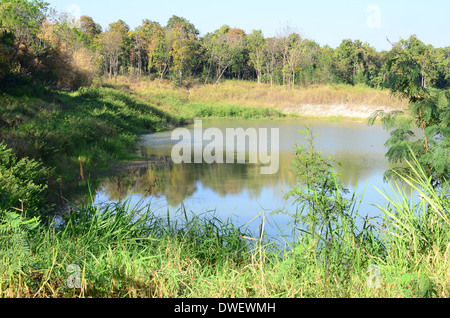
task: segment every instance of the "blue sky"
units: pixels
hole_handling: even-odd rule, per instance
[[[149,19],[165,25],[172,15],[182,16],[194,24],[202,35],[215,30],[226,24],[232,27],[239,27],[250,33],[255,29],[261,29],[266,37],[275,36],[287,23],[305,37],[316,41],[321,45],[338,46],[344,38],[367,42],[378,50],[388,50],[389,46],[386,36],[394,43],[415,33],[424,43],[439,47],[450,46],[450,0],[389,0],[307,0],[226,0],[222,1],[190,0],[47,0],[52,7],[60,11],[69,11],[77,15],[89,15],[105,29],[112,22],[122,19],[133,29],[142,23],[142,19]]]

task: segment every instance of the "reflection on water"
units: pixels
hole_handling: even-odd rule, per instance
[[[278,173],[271,175],[262,175],[258,164],[173,164],[170,157],[173,145],[178,141],[171,141],[171,131],[143,136],[138,153],[149,160],[124,170],[103,180],[96,196],[96,202],[123,200],[131,195],[134,201],[145,198],[163,213],[167,213],[167,209],[175,212],[183,202],[188,209],[198,213],[211,210],[224,217],[233,216],[240,218],[245,222],[257,215],[261,210],[294,209],[291,201],[284,200],[284,196],[295,184],[295,178],[289,169],[294,157],[293,147],[297,144],[305,144],[304,136],[298,131],[304,129],[304,125],[311,124],[313,134],[317,134],[315,141],[316,149],[322,151],[324,156],[333,156],[338,163],[334,168],[341,176],[344,186],[359,193],[367,186],[361,211],[362,216],[378,213],[378,209],[370,204],[381,202],[381,197],[373,186],[383,189],[388,187],[383,181],[383,176],[389,165],[385,157],[386,149],[384,144],[390,135],[380,126],[369,127],[366,123],[293,120],[231,120],[203,120],[203,128],[215,127],[223,131],[227,128],[280,128],[280,145],[279,149],[280,167]]]

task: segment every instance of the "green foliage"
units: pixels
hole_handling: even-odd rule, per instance
[[[215,75],[215,83],[218,84],[226,72],[231,70],[233,66],[242,61],[242,54],[244,54],[245,48],[244,37],[245,39],[245,34],[239,30],[235,29],[231,29],[227,26],[223,26],[222,28],[206,35],[204,39],[203,44],[206,52],[206,56],[209,70],[207,80],[211,73]]]
[[[102,32],[102,29],[100,25],[96,23],[95,22],[91,17],[87,16],[81,16],[80,19],[80,31],[84,33],[88,36],[89,41],[92,42],[93,38]]]
[[[163,28],[157,22],[145,21],[134,31],[122,20],[112,23],[105,32],[90,17],[82,17],[79,31],[64,18],[50,16],[43,1],[3,0],[0,4],[0,80],[8,76],[9,87],[1,96],[0,119],[0,188],[0,294],[38,296],[80,296],[64,287],[67,266],[78,263],[83,269],[84,286],[81,294],[85,296],[127,297],[141,293],[153,297],[209,295],[208,291],[227,296],[342,296],[355,295],[354,280],[360,280],[357,288],[364,291],[367,263],[374,260],[399,278],[398,286],[402,296],[431,297],[448,294],[447,257],[450,238],[448,179],[450,166],[449,49],[428,47],[414,36],[395,45],[390,52],[378,52],[360,41],[344,40],[337,49],[323,47],[292,32],[281,38],[266,39],[259,30],[247,36],[242,29],[225,26],[201,39],[195,26],[184,18],[173,16]],[[37,79],[72,90],[89,82],[72,78],[78,74],[97,74],[91,71],[97,67],[105,74],[116,77],[120,74],[170,77],[181,87],[185,78],[213,79],[218,84],[222,78],[241,78],[289,85],[331,83],[363,84],[375,87],[387,87],[410,102],[409,118],[398,112],[387,114],[378,112],[372,119],[380,118],[391,134],[387,156],[391,162],[406,162],[407,166],[390,171],[419,194],[419,203],[402,192],[395,198],[384,194],[389,204],[379,208],[384,212],[383,224],[377,229],[367,217],[360,228],[356,227],[358,195],[346,199],[347,192],[332,169],[334,163],[316,151],[310,129],[306,127],[307,146],[299,146],[293,168],[300,182],[289,194],[298,203],[298,211],[292,217],[295,231],[299,234],[289,250],[269,249],[272,245],[263,246],[263,224],[256,250],[250,250],[243,230],[214,217],[189,217],[183,209],[184,221],[157,219],[149,208],[130,207],[127,202],[98,207],[88,203],[64,217],[61,227],[41,227],[38,218],[27,219],[26,215],[42,212],[46,205],[47,178],[52,173],[42,165],[57,166],[57,176],[78,174],[79,166],[95,171],[119,158],[127,157],[125,150],[133,146],[138,133],[158,131],[196,117],[258,118],[284,115],[271,109],[191,103],[177,96],[150,94],[151,104],[138,99],[132,94],[105,87],[82,88],[72,93],[55,91],[34,84]],[[398,296],[389,285],[384,294]],[[169,113],[156,106],[169,107]]]
[[[185,115],[192,119],[197,118],[243,118],[247,119],[256,118],[282,118],[286,116],[286,115],[276,110],[269,108],[261,108],[247,107],[232,105],[215,105],[200,103],[191,103],[181,106],[185,114]]]
[[[33,255],[30,246],[30,237],[34,230],[36,230],[40,224],[39,218],[25,219],[23,216],[16,213],[0,209],[0,260],[3,266],[8,268],[8,275],[17,275],[25,268],[33,264]]]
[[[1,81],[6,74],[10,73],[11,69],[11,60],[13,52],[14,44],[13,46],[14,41],[12,32],[4,31],[0,30],[0,79]]]
[[[0,3],[0,33],[7,32],[11,34],[14,38],[14,47],[11,54],[11,69],[16,69],[18,73],[25,74],[29,72],[31,66],[29,59],[33,57],[28,51],[24,54],[19,54],[20,46],[24,41],[33,51],[35,56],[41,55],[45,50],[39,37],[40,28],[45,18],[45,12],[48,4],[40,0],[26,1],[28,0],[5,0]]]
[[[355,192],[349,199],[344,196],[349,192],[342,185],[333,169],[331,158],[323,158],[320,152],[314,150],[314,137],[311,133],[310,128],[306,127],[302,133],[306,136],[307,146],[296,146],[296,154],[293,164],[293,171],[298,179],[299,185],[295,187],[288,193],[287,197],[293,197],[297,205],[296,214],[292,215],[294,231],[298,232],[298,236],[295,241],[297,246],[314,246],[313,259],[325,268],[325,275],[327,280],[337,276],[342,283],[346,282],[349,268],[358,268],[357,260],[362,261],[361,251],[368,250],[373,251],[378,248],[379,242],[373,238],[373,229],[369,226],[359,230],[356,226],[358,209],[358,197]],[[365,246],[360,250],[357,246]]]
[[[344,83],[355,85],[356,84],[364,84],[374,86],[376,87],[376,78],[382,70],[381,65],[381,54],[377,54],[374,48],[370,47],[368,43],[363,43],[358,40],[354,41],[350,40],[344,40],[334,52],[336,60],[335,64],[336,66],[336,72]]]
[[[173,29],[182,26],[186,33],[191,34],[195,36],[197,36],[201,33],[195,27],[195,26],[186,19],[182,17],[179,17],[175,15],[174,15],[168,20],[166,28],[167,27],[169,29]]]
[[[419,202],[413,199],[412,194],[410,195],[401,190],[400,185],[396,182],[390,187],[400,194],[396,197],[384,194],[379,190],[389,204],[385,207],[378,206],[383,213],[383,217],[386,225],[383,232],[393,244],[392,257],[396,258],[411,265],[421,263],[422,255],[446,250],[450,238],[449,234],[450,220],[447,213],[450,209],[449,193],[450,185],[448,181],[444,182],[439,189],[436,189],[432,179],[426,170],[422,165],[410,148],[411,161],[407,161],[410,173],[406,174],[397,173],[400,180],[409,186],[418,194]],[[408,259],[401,259],[404,247],[408,249]]]
[[[21,208],[25,209],[29,213],[40,211],[45,206],[47,198],[45,192],[47,185],[47,178],[49,175],[49,171],[43,167],[41,163],[27,158],[17,159],[12,150],[7,148],[2,142],[0,148],[0,206],[2,209]]]
[[[303,229],[303,234],[286,243],[286,248],[264,241],[264,220],[255,246],[248,240],[255,236],[243,228],[237,228],[231,222],[217,219],[212,212],[201,215],[188,214],[183,207],[178,214],[169,218],[157,217],[148,206],[137,205],[131,206],[129,201],[105,205],[94,205],[88,202],[63,217],[60,225],[52,227],[40,227],[37,219],[28,220],[10,212],[0,214],[0,254],[3,258],[1,263],[0,292],[4,297],[108,297],[113,298],[134,297],[210,297],[215,294],[224,297],[337,297],[342,298],[365,297],[415,297],[420,298],[443,297],[448,293],[447,256],[450,237],[448,214],[449,204],[447,183],[444,191],[437,191],[430,185],[430,179],[416,161],[412,166],[417,173],[406,181],[420,193],[422,202],[416,205],[400,192],[400,197],[390,197],[386,207],[380,207],[385,213],[382,225],[375,228],[379,236],[377,241],[383,248],[375,250],[373,241],[366,239],[372,235],[373,227],[360,229],[352,222],[358,215],[357,211],[349,212],[350,219],[337,207],[332,213],[336,216],[327,223],[332,223],[329,239],[325,240],[326,227],[320,227],[322,218],[309,209],[310,216],[296,222],[296,229]],[[381,278],[380,289],[367,287],[367,268],[370,263],[379,263]],[[80,267],[81,289],[69,289],[66,284],[68,274],[66,269],[74,264]],[[316,233],[311,230],[311,224],[317,224]]]
[[[5,31],[16,39],[12,49],[0,43],[0,76],[10,73],[31,74],[48,82],[55,82],[58,87],[73,90],[82,85],[88,85],[95,74],[107,75],[111,78],[126,74],[131,77],[147,75],[164,79],[172,79],[176,87],[191,85],[184,80],[193,78],[207,83],[211,81],[217,83],[222,79],[241,79],[262,81],[293,87],[297,84],[306,85],[341,83],[355,85],[362,84],[379,88],[394,88],[400,85],[398,74],[405,74],[428,86],[444,89],[449,87],[450,52],[448,48],[435,48],[425,45],[414,36],[400,42],[389,52],[378,52],[368,44],[357,40],[346,39],[335,49],[320,45],[312,40],[304,39],[288,27],[280,37],[266,38],[257,30],[248,35],[241,29],[225,25],[213,32],[201,37],[198,29],[185,18],[173,15],[164,27],[157,22],[146,19],[134,31],[122,20],[112,23],[104,31],[90,16],[81,16],[77,27],[63,15],[47,9],[49,5],[39,0],[4,0],[0,7],[1,34]],[[400,48],[417,62],[417,68],[411,63],[399,60],[394,52]],[[26,43],[27,50],[19,53],[19,43]],[[71,74],[78,79],[71,83]]]
[[[369,119],[369,124],[373,124],[377,118],[381,118],[383,124],[388,131],[392,129],[391,137],[386,144],[389,148],[387,156],[391,162],[400,162],[410,158],[409,148],[411,148],[421,164],[433,178],[433,182],[436,186],[443,183],[450,175],[450,115],[450,91],[428,87],[426,79],[430,69],[425,62],[430,50],[413,36],[409,41],[400,43],[392,52],[392,56],[388,64],[392,92],[409,101],[409,118],[399,118],[402,112],[395,112],[388,114],[382,111],[377,112]],[[393,174],[389,172],[388,176]]]
[[[265,43],[265,39],[261,31],[262,30],[254,30],[253,33],[247,36],[246,41],[247,47],[249,51],[249,58],[251,63],[257,71],[258,75],[258,83],[261,82],[262,72],[263,67],[265,58],[264,53],[266,45]]]
[[[137,134],[162,130],[168,125],[178,124],[177,118],[151,104],[137,100],[130,94],[109,88],[83,88],[74,93],[68,93],[32,86],[23,86],[17,85],[14,89],[10,89],[1,96],[5,106],[1,108],[3,122],[8,123],[0,128],[0,132],[4,141],[14,152],[19,158],[27,157],[32,158],[36,161],[42,161],[47,167],[56,167],[55,178],[63,177],[69,180],[75,179],[80,171],[80,160],[85,172],[106,168],[119,158],[130,158],[128,151],[135,143]],[[22,172],[33,168],[22,168],[30,163],[20,161]],[[4,174],[12,174],[6,167]]]

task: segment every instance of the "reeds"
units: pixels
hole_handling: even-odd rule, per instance
[[[413,295],[421,297],[448,297],[448,293],[450,269],[448,262],[450,246],[450,224],[449,220],[450,202],[450,185],[448,181],[437,188],[432,185],[432,178],[427,176],[425,171],[421,166],[412,152],[412,161],[407,163],[411,170],[411,174],[405,175],[398,174],[399,181],[395,181],[391,186],[395,194],[389,195],[381,193],[387,201],[387,206],[378,206],[383,213],[383,222],[379,228],[379,232],[384,238],[389,248],[385,258],[380,259],[380,263],[387,269],[388,277],[392,274],[391,269],[395,268],[401,272],[401,281],[403,286],[408,286],[407,291],[412,291]],[[407,194],[401,187],[401,182],[408,185],[411,189],[411,193]]]

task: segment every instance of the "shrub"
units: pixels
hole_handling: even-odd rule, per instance
[[[30,212],[35,212],[44,208],[46,201],[45,191],[47,188],[47,178],[50,171],[41,165],[42,163],[26,158],[18,159],[11,149],[9,149],[2,143],[0,143],[0,209],[23,208]]]
[[[5,275],[14,275],[24,267],[32,264],[32,253],[30,248],[29,235],[41,224],[37,217],[27,220],[22,216],[14,212],[0,210],[0,260],[4,268],[9,269]]]

